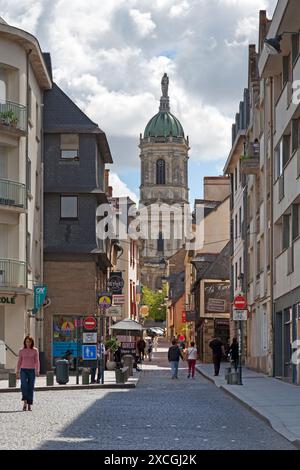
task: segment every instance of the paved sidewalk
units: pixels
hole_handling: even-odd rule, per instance
[[[76,385],[76,376],[69,376],[69,382],[65,385],[61,385],[56,382],[56,378],[54,377],[54,386],[46,386],[46,376],[40,376],[36,378],[35,385],[35,391],[67,390],[82,389],[114,389],[124,389],[135,388],[141,376],[141,372],[139,373],[134,370],[134,375],[128,379],[128,381],[124,384],[116,383],[115,375],[115,371],[105,371],[104,376],[104,384],[96,384],[82,385],[82,376],[79,377],[79,385]],[[17,388],[8,388],[8,380],[0,380],[0,393],[16,392],[20,392],[20,380],[17,380]]]
[[[243,368],[243,385],[227,385],[227,381],[225,381],[225,368],[229,364],[222,364],[219,377],[214,377],[213,364],[197,364],[196,369],[205,377],[215,383],[215,385],[222,389],[235,398],[270,424],[272,428],[291,442],[300,448],[300,387],[286,383],[274,378]]]

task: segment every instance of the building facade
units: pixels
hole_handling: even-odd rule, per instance
[[[97,294],[107,290],[107,270],[111,266],[114,253],[109,240],[102,240],[97,230],[97,222],[101,219],[97,214],[98,205],[108,202],[105,185],[105,163],[113,163],[105,133],[81,111],[54,82],[52,88],[45,95],[44,130],[44,280],[48,287],[48,294],[50,302],[44,322],[44,343],[46,355],[46,363],[49,367],[68,350],[72,351],[72,356],[77,357],[77,343],[76,339],[77,325],[81,324],[81,318],[87,315],[98,316],[98,334],[104,337],[109,333],[104,314],[97,305]],[[50,70],[50,56],[46,57]]]
[[[269,152],[271,173],[270,190],[270,196],[272,203],[271,219],[272,263],[271,274],[273,311],[272,312],[272,340],[274,346],[272,350],[273,368],[273,375],[294,384],[300,384],[300,371],[297,362],[300,334],[300,221],[299,213],[300,207],[300,107],[298,97],[293,95],[293,84],[300,79],[300,37],[299,33],[300,21],[300,4],[295,0],[282,0],[278,2],[268,32],[268,38],[273,38],[283,33],[279,52],[275,55],[270,55],[267,48],[262,49],[258,63],[261,88],[263,94],[265,121],[265,132],[264,153]]]
[[[184,245],[183,220],[183,206],[188,203],[188,160],[189,142],[179,121],[170,111],[168,88],[169,79],[165,73],[162,79],[162,94],[159,111],[149,122],[140,138],[141,179],[140,194],[140,204],[145,207],[144,213],[146,222],[144,226],[146,234],[140,255],[141,263],[141,283],[152,289],[161,288],[161,278],[167,271],[158,268],[160,260],[171,256],[175,253]],[[169,206],[178,205],[170,216],[169,212]],[[156,205],[160,205],[160,210]]]
[[[37,39],[29,33],[9,25],[0,18],[0,55],[1,59],[0,70],[0,339],[6,346],[6,351],[0,360],[0,367],[8,370],[15,367],[19,350],[23,343],[24,336],[29,333],[33,335],[37,346],[41,348],[42,336],[40,314],[36,316],[32,315],[34,285],[43,283],[42,254],[43,231],[42,226],[42,126],[43,92],[53,86]]]

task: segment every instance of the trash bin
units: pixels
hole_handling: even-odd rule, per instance
[[[68,360],[64,359],[59,359],[61,360],[57,360],[56,365],[56,382],[59,384],[67,384],[69,381],[69,364]]]
[[[229,381],[228,380],[228,377],[231,372],[231,367],[226,367],[225,370],[225,380]]]
[[[234,372],[229,373],[227,380],[227,383],[230,385],[237,385],[238,383],[238,377],[239,379],[238,374],[239,376],[238,372],[234,371]]]
[[[132,355],[127,354],[122,357],[124,365],[124,367],[128,367],[128,370],[129,376],[133,376],[133,367],[134,359]]]

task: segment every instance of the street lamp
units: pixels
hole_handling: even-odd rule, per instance
[[[264,43],[269,54],[274,55],[280,54],[282,52],[281,47],[281,42],[284,34],[299,34],[299,30],[298,32],[290,32],[286,31],[281,34],[276,36],[273,38],[268,38],[264,40]]]
[[[159,261],[159,265],[160,269],[165,269],[167,265],[165,258],[163,258]]]

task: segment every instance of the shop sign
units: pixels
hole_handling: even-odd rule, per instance
[[[4,304],[9,305],[9,304],[14,305],[16,304],[16,297],[0,297],[0,304]]]
[[[125,295],[113,295],[113,306],[118,305],[123,305],[125,302]]]
[[[47,292],[47,286],[41,285],[36,285],[38,286],[34,286],[34,310],[38,311],[43,304],[46,298]]]
[[[112,306],[106,310],[106,316],[109,317],[116,317],[121,318],[122,316],[122,310],[121,306]]]
[[[104,308],[108,308],[111,306],[112,302],[112,298],[110,294],[108,293],[100,293],[97,298],[97,302],[98,306]]]
[[[122,277],[122,272],[114,272],[112,273],[111,273],[108,281],[107,282],[107,286],[110,291],[115,294],[122,294],[122,292],[124,285],[124,281]]]

